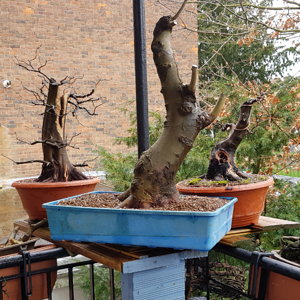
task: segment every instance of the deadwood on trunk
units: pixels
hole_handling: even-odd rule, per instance
[[[37,180],[40,182],[53,181],[55,182],[88,179],[85,175],[74,167],[69,160],[66,149],[67,145],[65,138],[65,126],[67,111],[67,103],[69,95],[64,90],[64,86],[54,82],[50,82],[49,85],[47,101],[45,108],[42,131],[42,143],[44,159],[48,163],[43,163],[41,173]]]
[[[247,100],[241,105],[240,110],[239,118],[236,124],[226,124],[224,129],[230,128],[230,132],[228,137],[224,140],[218,143],[213,149],[211,153],[208,170],[205,176],[206,179],[219,181],[224,180],[235,181],[244,179],[250,176],[240,171],[236,165],[234,160],[236,151],[242,140],[246,136],[249,131],[248,129],[251,112],[253,104],[263,99],[263,95],[253,99]]]
[[[162,135],[159,138],[140,158],[137,163],[134,170],[134,177],[130,189],[124,193],[120,195],[119,199],[123,201],[119,207],[125,207],[146,208],[151,206],[160,205],[178,200],[178,193],[175,186],[175,176],[177,171],[186,155],[192,147],[194,141],[200,130],[209,125],[217,115],[220,110],[222,105],[217,105],[215,110],[210,114],[202,110],[196,101],[195,90],[197,74],[197,67],[193,66],[190,84],[183,84],[179,76],[171,45],[171,39],[172,29],[176,24],[175,18],[170,16],[163,16],[157,23],[153,33],[153,39],[151,47],[155,64],[161,84],[161,93],[163,94],[166,110],[166,118]],[[223,104],[223,97],[218,101]]]

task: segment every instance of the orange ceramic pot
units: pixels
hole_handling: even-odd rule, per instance
[[[298,300],[300,293],[300,284],[299,280],[294,279],[284,275],[272,271],[268,272],[266,285],[265,290],[266,294],[264,300]],[[255,299],[259,299],[258,298],[260,286],[261,270],[260,266],[256,277],[254,278],[253,274],[249,278],[249,286],[252,290],[253,285],[256,283]],[[288,264],[299,266],[300,265],[289,261],[285,259],[279,259],[279,260],[284,262]],[[249,268],[254,268],[252,264]],[[278,260],[278,256],[274,258]]]
[[[29,297],[30,300],[39,300],[48,298],[47,287],[47,273],[40,273],[32,276],[32,296]],[[4,300],[22,300],[21,287],[21,283],[20,279],[14,279],[6,282],[3,289],[4,290],[3,297]],[[57,259],[48,260],[37,262],[31,263],[31,271],[33,271],[51,268],[57,266]],[[19,274],[20,270],[20,266],[16,266],[3,269],[0,269],[0,277],[9,276]],[[50,245],[34,249],[29,251],[30,253],[43,251],[51,249],[56,247],[54,245]],[[57,272],[53,271],[51,274],[51,290],[53,289],[55,282],[57,278]],[[11,254],[5,256],[1,256],[1,258],[12,256]]]
[[[38,182],[28,182],[16,181],[11,185],[16,188],[18,192],[22,202],[24,210],[26,211],[28,215],[30,220],[42,219],[47,218],[46,211],[42,206],[42,204],[49,202],[93,191],[96,185],[100,180],[99,178],[90,178],[90,179],[74,181],[64,182],[52,182],[48,183]]]
[[[271,177],[264,181],[242,185],[230,186],[208,187],[202,187],[188,186],[179,182],[177,185],[177,189],[182,193],[189,194],[194,194],[208,196],[238,197],[238,202],[235,203],[234,207],[232,224],[232,228],[242,227],[257,223],[260,216],[264,209],[266,196],[269,188],[274,182]]]

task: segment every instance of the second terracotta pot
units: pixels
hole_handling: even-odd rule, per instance
[[[50,277],[51,279],[51,283],[48,288],[47,281],[47,273],[36,274],[32,276],[32,295],[27,299],[33,300],[37,300],[46,299],[48,294],[47,288],[52,290],[55,284],[57,277],[57,271],[52,271]],[[22,300],[21,281],[20,277],[17,279],[9,280],[5,283],[4,287],[3,300]],[[44,269],[55,268],[57,265],[57,259],[51,259],[38,262],[31,263],[31,271],[35,271]],[[12,276],[16,275],[20,273],[20,266],[14,266],[8,268],[0,269],[0,276],[3,277],[8,276]],[[30,250],[29,253],[40,252],[55,248],[54,244],[48,246],[44,246]],[[9,258],[15,254],[9,254],[11,255],[1,256],[1,259]]]
[[[260,216],[264,209],[266,196],[269,188],[274,182],[271,177],[264,181],[242,185],[230,186],[208,187],[188,186],[179,182],[177,185],[177,189],[182,193],[189,194],[193,194],[209,196],[237,197],[239,201],[235,204],[234,209],[232,223],[232,228],[242,227],[257,223]]]
[[[94,190],[97,183],[100,181],[99,178],[90,178],[90,179],[74,181],[64,182],[52,182],[48,183],[38,182],[32,182],[16,181],[11,185],[16,188],[21,199],[24,209],[27,213],[30,220],[42,219],[47,218],[46,211],[42,206],[42,204],[53,201],[85,193],[90,192]]]

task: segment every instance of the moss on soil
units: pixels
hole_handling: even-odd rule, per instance
[[[180,185],[199,187],[209,187],[228,186],[243,185],[267,180],[268,176],[264,175],[260,175],[252,174],[254,175],[250,175],[250,177],[242,180],[236,181],[222,180],[218,181],[212,180],[203,179],[199,177],[185,180],[179,183],[182,184]]]

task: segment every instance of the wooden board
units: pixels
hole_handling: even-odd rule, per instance
[[[64,248],[72,255],[80,254],[93,260],[96,262],[101,263],[109,267],[122,272],[123,263],[146,257],[153,256],[158,256],[171,253],[178,252],[178,250],[169,249],[165,248],[152,248],[132,246],[127,247],[122,245],[103,244],[93,243],[85,243],[65,241],[53,241],[50,236],[50,232],[48,227],[40,227],[33,232],[33,235],[53,243],[60,247]],[[30,227],[27,221],[18,221],[13,224],[19,227],[21,231],[28,232]]]
[[[248,241],[251,239],[243,236],[228,235],[230,236],[225,236],[225,237],[221,239],[220,243],[231,246],[238,246],[241,242]]]
[[[297,222],[280,219],[270,217],[262,216],[261,216],[257,224],[252,225],[248,227],[240,228],[233,229],[226,234],[229,235],[244,235],[261,232],[264,231],[274,230],[286,228],[300,228],[300,222]]]
[[[281,229],[286,228],[300,228],[300,222],[297,222],[280,219],[273,218],[271,217],[261,216],[259,219],[259,220],[258,224],[252,225],[252,228],[257,229],[261,229],[262,231],[273,230]]]
[[[300,223],[286,220],[273,218],[271,217],[261,216],[257,224],[249,226],[250,227],[239,228],[233,229],[226,234],[224,238],[220,241],[220,243],[233,246],[236,246],[238,243],[247,239],[247,238],[243,237],[250,234],[258,234],[263,232],[268,231],[276,230],[286,228],[300,228]]]

